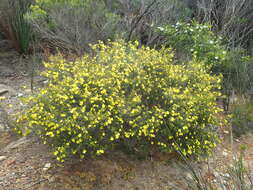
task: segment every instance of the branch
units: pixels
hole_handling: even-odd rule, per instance
[[[38,184],[40,184],[40,183],[45,181],[49,179],[42,179],[40,180],[39,180],[22,189],[20,190],[26,190]]]
[[[131,29],[129,34],[128,37],[127,41],[130,41],[132,36],[132,34],[134,30],[137,26],[138,24],[145,15],[146,14],[147,14],[149,10],[157,1],[158,0],[154,0],[148,5],[150,6],[147,6],[146,10],[141,14],[137,20],[134,25]]]

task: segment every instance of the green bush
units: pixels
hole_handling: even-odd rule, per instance
[[[213,32],[210,25],[202,24],[198,24],[195,20],[190,23],[178,23],[174,25],[167,25],[163,27],[158,27],[159,31],[164,35],[166,45],[173,48],[177,53],[177,59],[180,65],[189,60],[195,59],[203,62],[206,67],[209,68],[212,73],[217,75],[222,74],[223,78],[222,83],[222,91],[225,96],[224,101],[224,107],[227,112],[229,108],[230,97],[231,97],[233,91],[240,95],[245,95],[252,87],[252,78],[251,74],[252,68],[252,58],[248,56],[245,50],[240,48],[232,49],[227,51],[225,46],[224,46],[220,37]]]
[[[246,0],[242,1],[236,0],[222,0],[224,1],[216,0],[205,0],[197,1],[193,0],[193,2],[196,2],[195,11],[196,19],[203,23],[203,22],[207,22],[212,24],[213,30],[222,35],[226,39],[226,43],[230,48],[243,47],[251,51],[252,45],[251,41],[253,36],[252,35],[253,23],[251,22],[253,18],[252,12],[253,4],[253,0]]]
[[[228,91],[236,90],[237,94],[243,95],[247,93],[252,87],[252,78],[251,74],[253,66],[252,59],[252,57],[248,56],[245,50],[240,48],[235,49],[231,50],[227,53],[227,56],[225,62],[222,67],[219,68],[219,72],[223,73],[224,80],[223,83],[224,88]]]
[[[167,25],[163,27],[158,28],[160,32],[164,35],[165,39],[165,44],[170,47],[176,50],[180,54],[177,59],[182,59],[179,61],[185,61],[185,59],[190,59],[190,60],[194,58],[198,60],[198,61],[202,61],[208,66],[214,67],[222,64],[226,57],[226,52],[224,46],[222,46],[222,42],[220,38],[212,32],[210,25],[204,24],[200,24],[193,20],[191,23],[178,22],[174,25]]]
[[[231,122],[233,130],[234,136],[239,136],[253,131],[253,106],[252,102],[246,101],[244,102],[240,101],[231,106],[232,122]]]
[[[245,50],[240,48],[236,48],[229,51],[228,50],[227,56],[225,60],[223,65],[219,65],[221,66],[216,69],[216,72],[219,72],[223,74],[222,89],[223,94],[226,95],[225,101],[224,102],[226,111],[229,111],[232,95],[235,94],[238,96],[248,96],[248,93],[251,91],[252,87],[252,72],[253,66],[252,57],[248,56]]]
[[[70,50],[79,53],[89,50],[88,43],[96,43],[98,39],[104,41],[108,39],[112,40],[119,37],[128,40],[136,40],[150,46],[154,46],[160,43],[159,35],[153,29],[162,24],[174,23],[179,19],[185,19],[189,15],[187,9],[181,1],[175,0],[159,0],[155,1],[151,0],[124,0],[70,0],[39,0],[32,5],[29,14],[27,14],[27,18],[37,32],[39,38],[50,44],[52,48],[58,47],[62,49]]]
[[[49,62],[45,63],[46,69],[42,74],[49,79],[48,87],[41,89],[39,93],[26,99],[29,106],[18,120],[19,124],[26,120],[28,122],[19,129],[24,135],[34,131],[47,143],[51,143],[58,160],[62,161],[71,154],[86,155],[99,155],[114,149],[120,143],[131,141],[135,143],[134,149],[144,146],[155,146],[164,151],[169,152],[180,148],[185,155],[199,155],[207,153],[215,146],[217,138],[214,129],[221,124],[217,116],[221,109],[216,106],[216,98],[220,95],[217,91],[220,87],[220,78],[208,74],[201,63],[194,61],[190,62],[185,66],[173,64],[173,54],[170,49],[163,48],[159,51],[145,47],[138,48],[138,43],[125,43],[121,41],[111,42],[107,45],[100,43],[92,46],[94,56],[86,55],[72,62],[67,61],[60,56],[52,57]]]
[[[118,15],[111,12],[106,6],[105,2],[102,0],[52,0],[41,0],[35,2],[30,8],[30,12],[26,16],[27,20],[31,23],[35,30],[38,38],[51,45],[52,48],[58,47],[57,48],[74,52],[80,54],[83,50],[87,50],[89,43],[94,43],[98,40],[105,40],[109,38],[113,38],[116,30],[119,19]]]

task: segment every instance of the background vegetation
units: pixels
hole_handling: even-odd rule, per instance
[[[12,45],[18,52],[22,54],[24,53],[28,53],[30,44],[32,39],[32,31],[31,26],[25,18],[25,14],[29,11],[30,6],[32,2],[31,0],[16,0],[18,1],[1,0],[0,3],[0,25],[1,33],[5,38],[9,39],[12,44]]]

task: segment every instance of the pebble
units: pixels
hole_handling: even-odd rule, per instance
[[[8,157],[4,156],[0,156],[0,161],[2,161],[6,159]]]
[[[2,96],[6,94],[7,93],[12,96],[13,95],[16,93],[14,89],[10,86],[4,84],[0,84],[0,96]],[[1,66],[0,69],[1,71]]]
[[[7,89],[0,89],[0,95],[4,95],[4,94],[9,92],[9,90]]]
[[[43,169],[43,171],[46,171],[51,168],[51,163],[46,163]]]
[[[223,152],[223,156],[227,157],[228,155],[228,153],[224,151]]]

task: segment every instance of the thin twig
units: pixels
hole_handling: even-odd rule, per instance
[[[22,189],[19,190],[26,190],[38,184],[40,184],[40,183],[45,181],[49,179],[42,179],[38,181],[37,181],[26,187]]]

